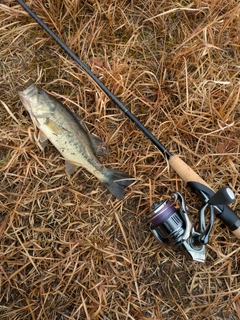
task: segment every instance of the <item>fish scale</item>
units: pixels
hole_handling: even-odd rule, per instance
[[[34,124],[39,130],[39,138],[36,142],[43,151],[48,139],[52,143],[65,159],[66,171],[69,175],[73,173],[77,167],[83,167],[99,179],[104,186],[116,197],[120,199],[124,199],[125,188],[133,183],[134,179],[127,174],[114,169],[107,168],[97,159],[97,154],[103,154],[103,147],[104,143],[97,137],[90,134],[86,129],[85,125],[82,120],[77,118],[70,110],[54,97],[42,89],[30,80],[26,85],[26,90],[18,92],[20,98],[24,106],[29,113]]]

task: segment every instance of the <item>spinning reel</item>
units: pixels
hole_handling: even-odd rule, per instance
[[[216,194],[205,186],[198,183],[191,182],[189,185],[196,190],[197,187],[203,200],[203,204],[199,212],[199,230],[196,231],[189,217],[188,210],[183,196],[178,192],[173,193],[172,197],[172,201],[167,200],[163,201],[156,201],[152,206],[152,215],[150,221],[150,228],[156,239],[161,242],[162,245],[175,247],[176,246],[181,247],[182,251],[188,255],[192,260],[200,262],[205,262],[206,256],[206,245],[209,241],[209,236],[214,223],[214,210],[219,214],[222,209],[221,205],[225,205],[233,202],[235,198],[233,191],[227,187],[221,188]],[[208,213],[209,215],[209,221],[207,225],[206,224],[205,218]],[[229,207],[230,213],[227,220],[231,220],[231,210]]]

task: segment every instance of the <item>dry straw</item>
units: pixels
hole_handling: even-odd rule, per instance
[[[205,264],[197,264],[189,261],[178,251],[162,248],[148,231],[147,218],[150,205],[164,195],[168,195],[177,189],[185,195],[193,218],[197,220],[198,201],[171,169],[156,149],[143,135],[66,55],[57,45],[14,1],[2,0],[0,4],[0,103],[1,107],[0,146],[1,181],[0,190],[0,317],[5,320],[30,319],[89,319],[104,320],[109,319],[220,320],[235,320],[240,318],[239,271],[239,242],[217,219],[213,230]],[[201,1],[143,0],[126,1],[26,0],[26,2],[39,16],[93,71],[105,84],[171,152],[178,154],[202,176],[215,190],[224,185],[229,185],[235,192],[237,199],[233,206],[234,211],[239,211],[240,183],[239,173],[240,119],[239,104],[240,50],[240,3],[236,0]],[[65,173],[64,161],[50,143],[43,154],[33,140],[33,126],[17,95],[17,87],[32,78],[82,117],[90,130],[104,139],[109,145],[109,155],[101,161],[137,177],[137,182],[128,189],[124,202],[117,200],[107,192],[91,174],[80,168],[70,179]]]

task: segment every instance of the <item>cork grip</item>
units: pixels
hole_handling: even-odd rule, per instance
[[[170,165],[182,179],[184,181],[187,183],[191,181],[197,182],[202,184],[206,186],[212,190],[212,188],[195,172],[181,159],[176,155],[174,155],[169,159],[169,163]]]
[[[181,159],[176,155],[174,155],[169,159],[169,163],[170,165],[182,179],[184,181],[187,183],[193,181],[191,182],[196,182],[200,183],[204,185],[212,190],[212,188],[196,173]],[[240,228],[239,228],[235,230],[231,230],[234,235],[239,239],[240,239]]]
[[[240,228],[239,228],[235,230],[232,230],[232,232],[239,240],[240,238]]]

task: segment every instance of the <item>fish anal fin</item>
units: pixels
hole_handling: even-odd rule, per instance
[[[101,156],[106,156],[108,154],[108,150],[107,145],[103,140],[94,134],[90,134],[89,132],[89,137],[91,141],[96,154],[96,155]]]
[[[65,161],[65,168],[66,172],[69,176],[74,173],[77,167],[76,165],[66,160]]]

